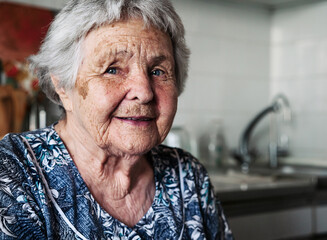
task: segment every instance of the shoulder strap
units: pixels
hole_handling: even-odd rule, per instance
[[[178,239],[181,240],[182,240],[184,229],[185,216],[184,201],[185,190],[184,186],[184,182],[181,162],[178,152],[175,148],[174,150],[178,160],[179,170],[180,187],[181,193],[182,211],[182,223],[183,221],[182,229],[180,235]]]
[[[31,156],[32,160],[36,167],[39,175],[45,187],[45,189],[50,200],[51,201],[58,212],[59,214],[70,228],[72,229],[77,236],[84,240],[87,240],[74,226],[65,215],[64,213],[55,200],[52,194],[48,184],[45,178],[41,168],[30,145],[27,140],[23,137],[21,135],[22,140],[26,145]]]

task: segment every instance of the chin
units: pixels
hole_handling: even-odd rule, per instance
[[[137,156],[138,154],[139,156],[147,154],[154,146],[149,147],[139,146],[134,146],[132,147],[128,146],[128,147],[121,150],[123,153],[123,155]]]
[[[160,144],[160,141],[153,141],[153,139],[148,139],[148,141],[144,139],[141,141],[137,141],[125,142],[121,149],[124,154],[131,155],[143,155],[147,153],[154,147]]]

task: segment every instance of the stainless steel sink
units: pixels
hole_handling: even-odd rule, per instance
[[[285,176],[306,177],[318,177],[327,178],[327,168],[310,166],[300,165],[282,165],[276,168],[269,168],[265,166],[255,165],[250,168],[250,174],[269,175],[275,176],[276,175],[281,176]]]
[[[272,171],[267,168],[254,168],[248,173],[243,173],[237,169],[222,169],[214,171],[214,170],[209,171],[209,175],[212,183],[216,191],[220,192],[237,191],[244,191],[264,189],[287,188],[312,186],[316,184],[317,178],[310,175],[304,175],[296,174],[289,168],[285,168],[277,169]]]

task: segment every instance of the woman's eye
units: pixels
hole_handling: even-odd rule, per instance
[[[106,71],[105,73],[112,74],[117,74],[117,68],[113,67],[109,67]]]
[[[156,69],[152,71],[151,74],[151,75],[156,76],[160,76],[164,74],[164,72],[162,70]]]

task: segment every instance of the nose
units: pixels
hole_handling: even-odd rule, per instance
[[[144,71],[138,71],[133,73],[132,73],[128,80],[127,81],[129,86],[128,91],[126,98],[130,100],[137,101],[141,104],[145,104],[150,102],[153,100],[154,96],[153,86],[152,86],[150,78],[146,72]]]

